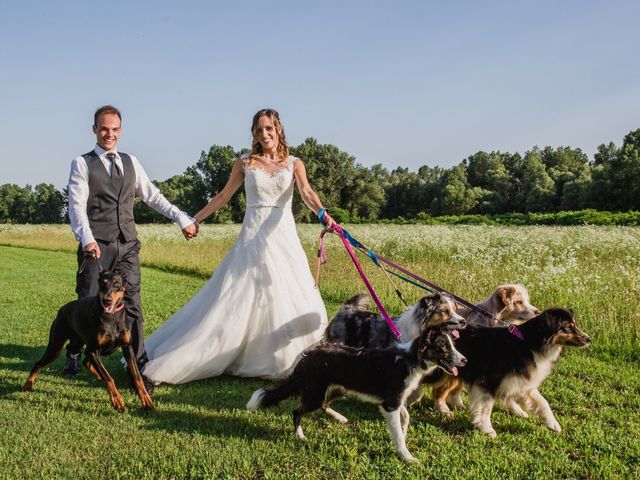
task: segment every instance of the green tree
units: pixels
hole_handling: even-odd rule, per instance
[[[54,185],[42,183],[36,186],[33,199],[34,203],[33,223],[39,223],[54,224],[63,223],[65,219],[66,207],[66,199],[62,192],[58,191]]]
[[[353,205],[357,203],[353,196],[352,189],[356,171],[355,158],[347,153],[330,144],[319,144],[315,138],[307,138],[302,144],[291,149],[291,153],[303,160],[307,173],[308,180],[325,207],[330,211],[336,207],[343,208],[347,205]],[[296,220],[310,222],[316,221],[313,214],[302,201],[296,189],[293,207]]]
[[[624,138],[623,144],[618,153],[613,159],[609,172],[610,180],[611,194],[615,200],[614,207],[619,210],[636,210],[640,209],[640,128],[627,134]]]
[[[0,193],[0,211],[2,211],[3,222],[8,223],[16,223],[21,224],[30,223],[34,223],[35,211],[35,196],[31,186],[27,184],[24,188],[14,184],[4,184]]]
[[[553,211],[556,200],[555,184],[546,171],[540,151],[537,147],[525,154],[523,169],[523,191],[525,202],[525,211],[530,212],[538,212]]]
[[[428,208],[428,205],[422,204],[423,182],[417,174],[404,167],[398,167],[392,171],[384,185],[385,196],[387,200],[381,215],[385,218],[413,218],[420,212]]]
[[[499,152],[491,152],[490,154],[480,151],[468,158],[467,176],[469,185],[475,188],[476,195],[478,202],[474,213],[499,213],[505,211],[507,207],[507,200],[510,195],[512,188],[512,180],[503,159],[503,155]]]
[[[477,192],[468,184],[467,177],[467,166],[463,163],[449,170],[443,175],[439,197],[434,200],[434,209],[436,214],[449,215],[459,215],[468,213],[474,208],[477,202]]]
[[[385,191],[370,170],[363,167],[357,166],[348,195],[344,195],[344,200],[341,206],[349,212],[350,221],[377,220],[381,210],[385,202]],[[332,212],[336,211],[333,208]]]
[[[581,190],[585,187],[584,182],[590,180],[589,163],[588,157],[579,148],[575,149],[568,147],[561,147],[554,149],[548,146],[541,151],[541,159],[545,166],[547,172],[554,183],[555,187],[555,194],[554,209],[558,210],[562,209],[562,203],[571,204],[577,207],[583,204]],[[566,183],[571,183],[570,190],[565,197],[564,190]],[[577,181],[580,176],[581,180]]]

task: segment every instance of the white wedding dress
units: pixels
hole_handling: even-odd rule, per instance
[[[294,184],[294,165],[297,159],[290,156],[286,166],[272,173],[256,168],[249,168],[245,158],[244,169],[247,207],[239,237],[230,251],[201,290],[180,310],[163,324],[144,341],[150,360],[142,372],[154,383],[178,384],[224,374],[246,377],[276,378],[291,368],[303,350],[320,339],[327,325],[327,314],[319,292],[315,287],[307,259],[297,234],[291,207]]]

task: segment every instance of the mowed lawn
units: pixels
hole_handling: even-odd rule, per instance
[[[396,456],[385,424],[375,407],[352,400],[336,402],[334,407],[352,421],[342,426],[319,412],[302,420],[308,442],[298,442],[293,433],[291,413],[296,401],[285,401],[279,408],[249,413],[243,407],[253,391],[265,381],[222,377],[180,386],[159,386],[154,397],[156,411],[142,411],[136,396],[129,389],[117,353],[104,360],[128,404],[123,415],[112,409],[105,388],[85,370],[75,379],[62,376],[62,358],[43,371],[31,394],[19,392],[32,366],[44,350],[51,321],[59,306],[74,298],[75,246],[67,227],[1,227],[0,234],[0,478],[488,478],[638,478],[640,474],[640,362],[638,358],[639,237],[637,229],[578,227],[568,229],[538,228],[349,226],[351,232],[374,249],[472,301],[485,298],[498,284],[516,280],[527,285],[537,306],[563,305],[575,309],[580,326],[594,337],[592,348],[568,350],[542,388],[564,431],[557,435],[536,419],[520,419],[496,409],[492,419],[499,436],[493,440],[474,430],[465,411],[448,420],[431,409],[428,392],[420,405],[412,408],[407,446],[422,464],[407,465]],[[143,305],[148,333],[182,306],[201,286],[232,243],[238,227],[207,226],[195,243],[183,242],[174,226],[140,228],[143,242]],[[321,272],[321,290],[331,315],[346,297],[364,289],[337,240],[329,240],[330,263]],[[393,314],[402,308],[382,276],[364,264]],[[318,227],[300,226],[302,241],[312,261]],[[406,297],[415,302],[421,293],[412,286],[401,287]]]

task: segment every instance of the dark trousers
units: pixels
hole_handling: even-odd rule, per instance
[[[141,367],[149,361],[144,347],[143,318],[141,307],[140,290],[140,264],[139,259],[140,243],[138,239],[127,242],[116,240],[110,243],[97,240],[101,253],[99,262],[93,259],[87,260],[82,271],[76,274],[76,291],[79,298],[97,295],[99,290],[98,281],[100,270],[100,265],[106,270],[124,274],[126,278],[125,307],[127,316],[132,320],[131,344],[138,364]],[[67,354],[75,354],[82,352],[83,344],[79,339],[72,339],[67,347]],[[81,245],[79,245],[77,255],[79,271],[85,257]]]

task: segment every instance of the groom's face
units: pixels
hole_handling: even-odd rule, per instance
[[[97,144],[105,150],[110,151],[115,151],[117,143],[121,130],[121,122],[119,116],[113,113],[103,113],[98,117],[97,124],[93,126],[93,131],[96,135]]]

